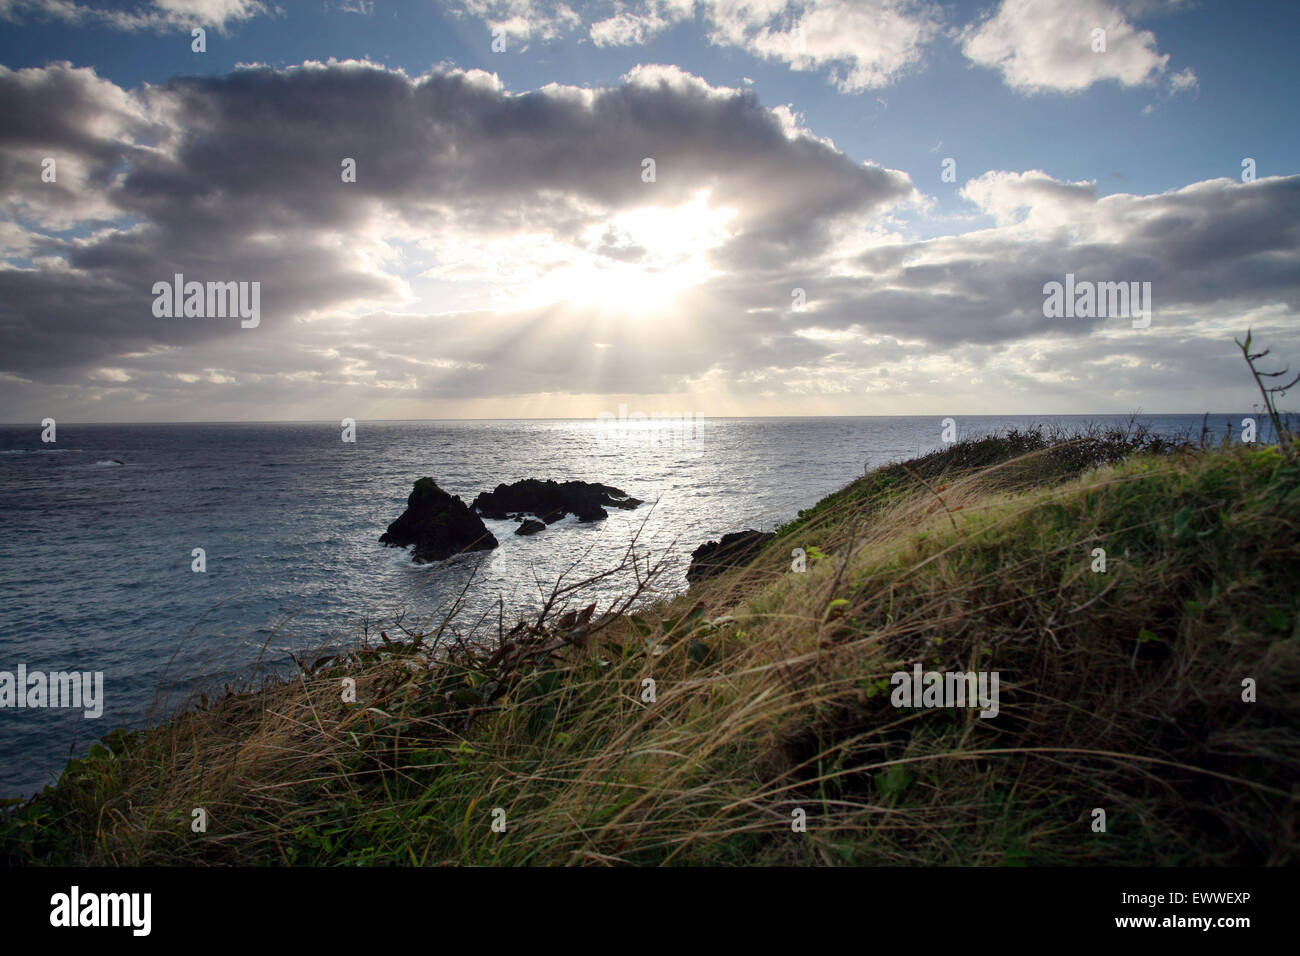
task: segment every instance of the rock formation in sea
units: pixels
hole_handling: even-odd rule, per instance
[[[457,496],[452,496],[438,487],[432,478],[424,477],[417,480],[407,502],[407,508],[388,528],[379,540],[386,545],[399,547],[414,546],[412,557],[418,563],[438,561],[466,551],[488,550],[498,546],[498,542],[479,517]]]
[[[603,484],[578,481],[557,482],[550,480],[525,479],[509,485],[499,484],[494,491],[478,494],[471,507],[480,515],[487,518],[504,519],[517,513],[534,515],[549,525],[572,513],[581,521],[593,521],[608,518],[606,506],[629,510],[636,508],[642,502],[620,490]]]
[[[693,550],[687,574],[688,583],[696,583],[721,573],[732,567],[747,563],[755,557],[767,542],[776,537],[775,532],[762,532],[751,529],[723,535],[721,541],[710,541]]]

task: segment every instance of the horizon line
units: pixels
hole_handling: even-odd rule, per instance
[[[356,423],[509,422],[535,422],[552,421],[577,422],[682,421],[682,414],[691,414],[691,420],[868,419],[951,417],[955,419],[990,417],[1013,418],[1110,417],[1127,416],[1134,417],[1201,416],[1233,415],[1242,413],[1213,411],[1182,412],[1174,411],[1150,412],[1138,410],[1121,412],[1093,411],[1089,412],[1017,413],[1008,412],[888,414],[834,415],[709,415],[689,413],[655,413],[661,417],[638,419],[603,419],[594,416],[572,417],[508,417],[424,418],[406,419],[376,418],[354,419]],[[60,426],[111,425],[247,425],[306,424],[335,425],[336,419],[246,419],[236,420],[61,421]],[[21,427],[40,427],[40,422],[3,422],[0,428]],[[1251,414],[1267,414],[1253,409]],[[1281,411],[1284,416],[1298,413]]]

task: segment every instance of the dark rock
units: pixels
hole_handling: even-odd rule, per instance
[[[466,551],[487,550],[497,547],[498,542],[487,529],[478,515],[471,511],[458,496],[452,496],[438,487],[432,478],[424,477],[416,481],[407,502],[407,510],[391,524],[379,540],[386,545],[401,547],[414,545],[413,560],[419,563],[438,561]]]
[[[525,520],[514,532],[517,535],[531,535],[539,531],[543,530],[546,526],[543,522],[530,518]]]
[[[472,507],[483,517],[503,519],[517,512],[536,516],[547,524],[552,524],[571,512],[581,521],[592,521],[608,518],[607,506],[630,510],[643,503],[618,489],[603,484],[574,481],[559,483],[552,480],[525,479],[509,485],[499,484],[494,491],[479,494],[474,500]]]
[[[776,537],[775,532],[760,532],[752,529],[723,535],[721,541],[710,541],[694,550],[687,574],[688,582],[695,583],[717,575],[731,568],[749,563],[769,541]]]

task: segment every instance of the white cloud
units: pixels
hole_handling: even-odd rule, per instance
[[[928,0],[642,0],[600,5],[601,12],[584,20],[567,5],[543,0],[457,0],[459,11],[513,31],[523,38],[535,33],[552,40],[586,23],[585,34],[599,47],[641,45],[651,42],[672,27],[699,16],[711,44],[738,48],[759,57],[784,63],[796,70],[825,70],[841,91],[855,93],[888,85],[920,60],[923,46],[939,33],[939,7]]]
[[[1077,219],[1081,210],[1088,209],[1097,201],[1096,182],[1064,182],[1056,180],[1040,170],[1023,172],[991,171],[966,183],[961,192],[961,196],[977,204],[983,212],[993,216],[1000,226],[1020,224],[1037,231],[1049,230]]]
[[[1180,92],[1191,91],[1198,89],[1198,79],[1194,71],[1190,67],[1179,72],[1175,73],[1170,76],[1170,92],[1176,94]]]
[[[640,45],[650,41],[669,28],[692,17],[694,10],[694,0],[644,0],[639,5],[635,4],[608,18],[592,22],[589,33],[593,42],[598,46],[615,46]]]
[[[0,0],[0,19],[14,21],[33,19],[52,19],[75,25],[102,25],[125,31],[146,30],[161,31],[195,26],[214,27],[224,31],[228,26],[271,12],[261,0],[154,0],[130,10],[115,9],[78,3],[74,0]]]
[[[709,39],[716,44],[736,46],[758,56],[787,63],[795,70],[828,70],[836,86],[843,92],[856,93],[888,85],[921,58],[921,48],[935,36],[939,27],[937,7],[919,0],[797,0],[788,4],[779,0],[708,0],[703,6],[713,27]]]
[[[458,0],[463,13],[484,21],[490,30],[502,30],[507,39],[517,42],[526,42],[532,39],[553,40],[572,30],[582,22],[581,18],[567,3],[544,0]]]
[[[977,64],[998,70],[1009,87],[1028,93],[1081,91],[1101,81],[1113,80],[1128,87],[1152,83],[1166,68],[1169,57],[1158,52],[1154,33],[1133,26],[1118,7],[1106,0],[1003,0],[997,10],[984,21],[967,27],[962,34],[962,52]],[[1104,30],[1104,52],[1098,52],[1095,31]]]

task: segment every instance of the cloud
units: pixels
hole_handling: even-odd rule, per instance
[[[526,42],[532,39],[553,40],[572,30],[582,22],[581,17],[566,3],[547,0],[457,0],[452,12],[482,20],[492,32],[500,30],[507,40],[517,43]]]
[[[997,228],[916,243],[898,242],[864,251],[857,262],[858,274],[830,278],[815,314],[822,329],[842,329],[858,324],[938,349],[1019,341],[1090,339],[1147,353],[1171,341],[1194,339],[1203,327],[1234,328],[1244,315],[1273,310],[1275,322],[1300,310],[1300,229],[1293,220],[1300,207],[1300,177],[1263,179],[1264,189],[1230,180],[1207,181],[1155,196],[1118,195],[1096,198],[1090,184],[1058,182],[1035,173],[991,173],[967,185],[966,194],[1001,216],[1025,206],[1028,214]],[[1155,311],[1151,330],[1133,331],[1123,322],[1047,319],[1042,313],[1044,283],[1061,280],[1069,272],[1081,280],[1151,282]]]
[[[104,26],[125,31],[151,30],[160,32],[176,28],[213,27],[223,31],[231,25],[271,12],[267,5],[257,0],[155,0],[131,9],[115,9],[103,6],[92,6],[70,0],[0,0],[0,20],[16,21],[35,20],[54,20],[77,26]]]
[[[753,262],[810,255],[827,243],[826,223],[909,199],[914,192],[906,175],[855,163],[747,92],[715,87],[673,67],[639,66],[617,87],[595,90],[556,86],[513,95],[488,73],[446,70],[413,79],[366,62],[244,69],[225,76],[183,78],[131,92],[69,65],[0,73],[0,167],[8,211],[27,225],[21,235],[8,231],[8,267],[0,270],[0,332],[16,345],[0,359],[0,370],[27,377],[57,377],[87,365],[119,367],[118,356],[186,348],[244,333],[232,322],[154,319],[151,288],[179,273],[194,281],[260,281],[265,334],[306,336],[302,323],[369,304],[410,302],[418,277],[479,283],[479,301],[520,307],[548,291],[642,281],[653,287],[700,280],[716,271],[704,258],[725,243],[730,254]],[[83,175],[43,184],[38,157],[48,154]],[[611,268],[631,263],[673,275],[652,280]],[[356,160],[357,182],[342,182],[342,160]],[[655,183],[641,178],[646,156],[659,164]],[[692,217],[693,231],[653,210]]]
[[[0,182],[8,186],[0,197],[6,220],[27,222],[46,230],[71,229],[74,225],[108,221],[120,213],[119,208],[106,198],[123,158],[137,154],[137,143],[148,143],[153,127],[145,105],[93,71],[58,62],[42,69],[10,70],[0,66],[0,165]],[[53,182],[42,181],[45,160],[53,160]]]
[[[944,31],[945,12],[939,4],[925,0],[628,0],[571,6],[552,0],[454,0],[458,14],[473,16],[519,40],[552,40],[583,33],[598,47],[640,46],[652,42],[674,27],[697,20],[710,43],[790,66],[793,71],[823,71],[838,90],[852,95],[889,86],[922,62],[925,48]],[[1190,6],[1186,0],[1000,0],[998,7],[981,20],[955,32],[963,53],[973,62],[999,71],[1009,86],[1028,93],[1078,92],[1107,79],[1127,86],[1151,85],[1166,71],[1170,56],[1158,52],[1154,33],[1135,27],[1132,18],[1175,14]],[[1195,88],[1195,72],[1186,69],[1170,77],[1171,93]],[[1097,30],[1103,31],[1104,52],[1099,52]]]
[[[789,4],[772,0],[713,0],[703,6],[712,24],[711,43],[738,47],[756,56],[785,62],[796,70],[828,70],[835,85],[843,92],[856,93],[889,85],[921,58],[921,48],[936,35],[939,24],[938,7],[918,0],[806,0]]]
[[[1096,182],[1060,182],[1039,169],[1020,173],[999,171],[991,171],[966,183],[961,190],[961,195],[979,206],[981,211],[992,216],[1002,226],[1020,223],[1041,231],[1049,223],[1060,225],[1071,223],[1090,211],[1097,198]]]
[[[590,39],[599,47],[612,46],[641,45],[653,39],[673,26],[694,18],[694,0],[644,0],[640,3],[629,5],[611,17],[591,22],[589,30]]]
[[[999,71],[1008,86],[1026,93],[1079,92],[1099,82],[1113,80],[1125,86],[1150,85],[1165,70],[1169,57],[1158,52],[1154,33],[1136,28],[1116,5],[1106,0],[1002,0],[998,8],[982,22],[968,26],[961,35],[962,52],[975,63]]]
[[[457,0],[459,13],[477,17],[521,40],[536,35],[548,41],[581,30],[598,47],[636,46],[651,42],[673,27],[699,19],[711,44],[740,49],[754,56],[786,64],[798,71],[824,70],[838,89],[852,94],[889,85],[921,59],[923,47],[937,35],[940,24],[939,6],[924,0],[638,0],[584,5],[582,17],[566,4],[537,0]]]
[[[1189,67],[1170,76],[1170,92],[1176,94],[1181,92],[1194,91],[1199,87],[1198,79],[1194,71]]]

